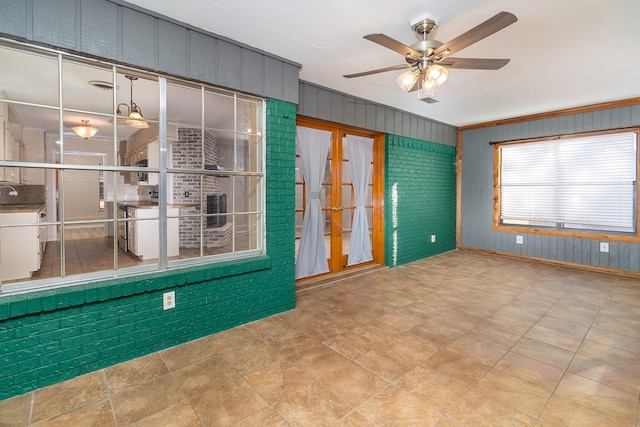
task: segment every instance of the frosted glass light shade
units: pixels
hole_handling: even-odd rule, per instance
[[[149,124],[145,121],[141,114],[136,111],[132,111],[129,116],[128,123],[131,127],[142,129],[149,128]]]
[[[416,71],[409,70],[403,73],[397,78],[397,82],[400,87],[407,93],[415,84],[417,80],[417,75]]]
[[[440,86],[437,81],[428,79],[426,75],[421,79],[418,95],[418,99],[433,98],[437,90]]]
[[[99,129],[95,127],[89,126],[89,120],[81,120],[82,125],[76,126],[71,128],[77,135],[84,139],[88,139],[92,137],[97,133]]]
[[[436,64],[432,64],[428,69],[426,75],[428,79],[437,82],[439,86],[446,81],[448,76],[448,72],[446,68]]]

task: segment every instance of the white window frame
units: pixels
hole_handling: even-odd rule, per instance
[[[58,73],[64,72],[61,63],[70,59],[96,65],[112,73],[114,78],[118,72],[131,71],[138,75],[157,76],[159,91],[159,125],[160,165],[158,169],[148,168],[149,173],[158,173],[158,188],[165,191],[158,197],[159,217],[160,255],[156,264],[131,267],[118,267],[117,256],[117,233],[114,237],[114,265],[113,269],[81,274],[65,274],[63,254],[61,258],[61,275],[52,278],[18,281],[14,283],[0,284],[2,294],[20,293],[36,290],[62,287],[125,276],[133,276],[148,272],[162,271],[179,267],[207,264],[262,255],[266,253],[266,104],[264,99],[220,88],[203,83],[195,83],[171,77],[172,84],[183,84],[192,88],[195,84],[202,88],[215,91],[228,93],[233,98],[251,99],[260,105],[260,113],[259,124],[261,128],[258,134],[260,149],[259,156],[256,160],[261,166],[259,171],[248,172],[232,170],[223,172],[225,176],[253,176],[259,178],[259,183],[255,189],[258,194],[258,206],[256,212],[249,212],[259,217],[257,244],[256,249],[235,251],[235,243],[231,252],[218,255],[202,255],[182,260],[168,261],[166,251],[167,206],[172,203],[167,199],[167,172],[172,170],[168,168],[168,160],[166,155],[167,145],[166,89],[167,77],[141,70],[134,69],[109,62],[92,59],[56,50],[0,38],[0,47],[33,54],[41,54],[58,60]],[[9,161],[0,159],[0,167],[21,167],[41,169],[47,174],[57,170],[63,172],[67,169],[93,170],[115,176],[121,171],[129,173],[144,170],[130,166],[105,165],[95,166],[85,165],[78,167],[57,163],[39,162]],[[62,122],[66,108],[61,102],[56,106],[46,106],[59,112],[61,134],[63,127]],[[112,223],[114,230],[118,229],[118,220],[115,206],[113,219],[92,221],[101,224]],[[64,226],[63,221],[59,219],[41,224],[50,227]],[[216,171],[189,171],[201,175],[217,175],[223,173]],[[118,135],[114,131],[114,158],[117,157]],[[58,78],[58,92],[62,92],[63,79],[61,74]],[[237,133],[236,118],[228,132]],[[236,213],[230,203],[228,214],[233,218]],[[113,119],[116,119],[115,113],[117,102],[114,95]],[[64,199],[60,198],[61,209],[64,210]],[[40,106],[23,102],[17,104]],[[38,224],[24,224],[35,228]],[[11,100],[0,101],[11,105]],[[45,202],[51,203],[48,194]],[[64,255],[64,240],[61,251]],[[200,213],[204,219],[206,213]]]

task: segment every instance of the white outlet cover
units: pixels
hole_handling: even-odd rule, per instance
[[[600,242],[600,252],[609,252],[609,243],[607,242]]]
[[[175,291],[171,291],[163,294],[163,310],[165,310],[175,308]]]
[[[431,235],[431,241],[432,243],[436,242],[436,235]]]
[[[523,244],[523,236],[518,235],[517,237],[516,235],[516,244]]]

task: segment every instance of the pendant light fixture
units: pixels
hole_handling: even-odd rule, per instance
[[[95,127],[89,125],[89,120],[81,120],[81,125],[76,126],[71,128],[76,134],[82,138],[87,139],[91,138],[97,133],[99,129]]]
[[[116,114],[119,116],[123,116],[122,111],[119,107],[123,106],[127,107],[128,111],[127,118],[124,122],[135,128],[142,129],[149,128],[149,124],[143,119],[141,108],[132,100],[133,94],[133,81],[138,79],[137,77],[129,75],[125,75],[125,79],[126,78],[130,80],[130,104],[122,103],[118,104]]]

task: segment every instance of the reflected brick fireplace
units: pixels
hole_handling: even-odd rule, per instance
[[[202,209],[206,209],[206,213],[227,213],[227,194],[222,194],[223,187],[222,182],[228,178],[208,176],[203,179],[202,188],[205,199],[200,200],[200,180],[194,180],[192,176],[184,174],[175,174],[172,182],[173,200],[177,203],[193,204],[198,206],[181,210],[182,215],[199,214],[202,202]],[[217,142],[215,136],[205,131],[204,136],[205,151],[203,159],[201,146],[202,134],[200,129],[188,128],[178,128],[178,138],[171,146],[171,157],[172,167],[189,169],[212,168],[219,163],[221,146]],[[200,224],[200,218],[194,217],[181,217],[179,224],[179,247],[184,248],[200,248],[200,225],[201,223],[205,248],[215,248],[224,246],[231,242],[232,236],[232,223],[227,221],[227,215],[216,216],[203,218]]]
[[[207,214],[218,214],[227,213],[227,196],[228,195],[224,194],[212,195],[207,195]],[[227,222],[227,215],[220,215],[218,216],[213,216],[207,217],[207,223],[206,221],[207,228],[216,228],[224,226]]]

